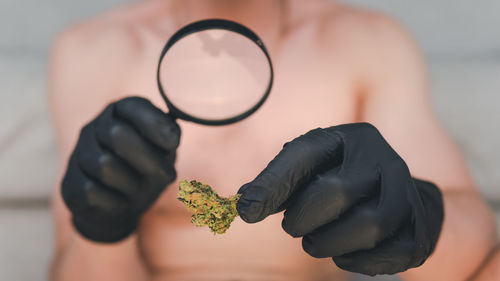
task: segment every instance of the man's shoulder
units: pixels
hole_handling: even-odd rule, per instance
[[[49,63],[51,94],[54,99],[62,100],[61,97],[71,93],[71,99],[76,100],[76,96],[89,98],[89,94],[76,94],[75,88],[84,89],[88,92],[94,92],[102,99],[115,94],[116,86],[137,62],[146,49],[140,36],[141,29],[144,24],[144,19],[153,7],[148,3],[157,1],[151,0],[132,5],[124,6],[72,26],[63,31],[54,41],[50,53]]]
[[[343,4],[336,4],[335,8],[325,12],[319,20],[318,36],[324,56],[328,57],[332,54],[338,54],[332,56],[335,60],[344,59],[357,76],[379,76],[383,73],[389,73],[398,67],[394,64],[420,64],[421,58],[420,51],[411,35],[399,21],[383,13]]]
[[[58,35],[53,44],[53,55],[58,56],[67,54],[72,55],[77,55],[88,54],[92,56],[96,54],[107,54],[112,57],[123,56],[129,56],[137,53],[140,49],[141,45],[139,32],[144,24],[146,16],[156,9],[158,9],[161,1],[145,1],[143,2],[126,5],[104,13],[69,27]]]
[[[330,8],[325,10],[319,21],[321,36],[327,42],[338,44],[342,43],[346,44],[350,47],[359,48],[365,48],[370,45],[375,48],[379,47],[383,48],[386,45],[399,41],[406,41],[410,39],[407,31],[399,21],[388,15],[381,12],[345,4],[331,3]]]

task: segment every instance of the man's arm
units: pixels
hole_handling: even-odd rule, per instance
[[[76,233],[70,222],[70,215],[61,197],[60,184],[70,154],[77,140],[80,129],[100,110],[113,99],[114,87],[118,83],[122,73],[123,65],[134,53],[125,30],[118,28],[85,26],[74,28],[61,36],[56,42],[52,50],[49,86],[51,108],[56,130],[60,155],[60,177],[53,191],[52,200],[52,208],[55,225],[55,254],[52,265],[51,274],[51,279],[63,281],[68,280],[76,281],[81,280],[149,280],[149,273],[141,257],[136,234],[117,244],[107,245],[90,242]]]
[[[401,274],[402,278],[409,281],[434,280],[465,280],[478,269],[485,258],[497,242],[497,235],[493,216],[486,204],[481,198],[468,172],[463,159],[455,145],[446,134],[435,117],[430,107],[425,70],[422,58],[409,36],[394,23],[382,17],[370,18],[371,29],[367,37],[369,48],[360,56],[359,65],[362,70],[362,103],[361,119],[371,122],[380,130],[382,134],[407,163],[413,176],[434,182],[443,192],[445,211],[445,218],[441,236],[434,253],[424,265]]]
[[[477,272],[477,273],[472,276],[468,281],[496,281],[500,280],[500,247],[496,246],[492,251],[490,255],[484,260],[483,264]]]

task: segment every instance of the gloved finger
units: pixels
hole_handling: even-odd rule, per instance
[[[443,197],[438,187],[430,182],[417,179],[414,179],[414,188],[410,188],[409,192],[413,194],[409,196],[413,199],[411,203],[413,212],[412,212],[414,224],[414,236],[416,241],[427,241],[427,243],[422,243],[417,247],[415,255],[417,257],[427,257],[433,252],[441,232],[442,224],[444,218]]]
[[[113,118],[107,108],[95,122],[97,137],[99,142],[114,153],[121,159],[136,170],[142,175],[152,175],[170,180],[174,178],[173,164],[175,153],[167,153],[152,145],[139,134],[138,131],[125,122],[121,120]]]
[[[121,194],[112,190],[108,189],[100,184],[88,178],[80,168],[76,158],[74,155],[70,158],[70,162],[67,169],[68,169],[62,182],[62,197],[66,204],[73,212],[84,213],[98,211],[106,212],[107,213],[120,212],[124,210],[128,203],[127,199]]]
[[[406,269],[420,265],[421,264],[413,264],[411,258],[414,252],[415,246],[410,225],[409,222],[397,235],[381,243],[376,247],[372,249],[355,252],[332,258],[336,265],[340,268],[351,272],[355,272],[373,276],[379,274],[394,274],[405,271]]]
[[[310,182],[316,175],[334,167],[340,163],[342,154],[341,147],[341,139],[336,133],[327,131],[322,129],[315,129],[301,136],[286,144],[281,151],[253,181],[242,186],[238,192],[242,195],[237,205],[238,211],[243,220],[249,223],[254,223],[262,220],[269,215],[277,212],[285,201],[290,198],[295,191],[299,190]]]
[[[129,197],[137,192],[141,184],[141,177],[136,171],[123,161],[117,157],[111,152],[103,148],[98,144],[93,127],[91,126],[87,126],[83,128],[82,133],[77,146],[78,148],[75,153],[80,167],[90,178],[108,187],[124,194]]]
[[[409,173],[406,165],[402,162],[396,160],[385,166],[379,166],[380,180],[380,188],[378,193],[371,200],[364,204],[354,207],[338,220],[326,225],[307,235],[303,241],[304,250],[313,255],[318,253],[323,256],[340,256],[347,253],[360,250],[370,249],[376,246],[380,242],[392,236],[394,232],[398,230],[411,213],[411,206],[408,202],[406,185],[411,183],[411,177],[401,177],[405,173]]]
[[[379,184],[379,175],[377,167],[342,167],[339,172],[335,169],[330,170],[319,176],[312,182],[299,194],[297,199],[288,207],[284,214],[284,218],[282,224],[283,228],[286,232],[294,237],[299,237],[311,232],[321,226],[329,223],[337,219],[338,217],[352,206],[360,201],[372,196],[378,191]]]
[[[149,100],[139,97],[130,97],[117,102],[115,106],[115,114],[128,122],[147,139],[158,146],[167,151],[175,150],[179,144],[180,138],[180,128],[174,119],[153,105]]]
[[[356,251],[374,248],[378,243],[392,236],[400,225],[393,222],[394,221],[400,222],[404,219],[408,217],[409,209],[394,209],[391,216],[381,213],[377,207],[379,204],[379,198],[374,198],[369,201],[353,208],[345,213],[339,220],[331,222],[304,236],[302,243],[304,250],[312,256],[317,258],[339,256]]]
[[[380,185],[380,196],[379,203],[377,207],[377,211],[378,217],[384,221],[384,226],[389,229],[395,229],[399,228],[406,216],[411,211],[411,206],[408,199],[411,196],[407,193],[408,189],[408,185],[412,185],[413,181],[405,163],[402,159],[398,158],[389,162],[382,166],[379,166],[381,176]]]

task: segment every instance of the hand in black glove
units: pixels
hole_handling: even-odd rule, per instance
[[[176,151],[180,137],[180,128],[173,119],[145,99],[133,96],[111,104],[99,115],[82,129],[78,142],[71,156],[62,185],[62,197],[72,214],[72,222],[78,232],[88,239],[99,242],[116,242],[125,238],[135,230],[141,215],[148,209],[163,191],[177,177],[174,166]]]
[[[304,250],[312,256],[318,258],[331,257],[340,268],[369,275],[398,273],[422,264],[429,256],[435,247],[440,232],[443,219],[443,206],[441,193],[435,185],[412,178],[405,163],[383,138],[374,126],[364,123],[335,126],[325,129],[315,129],[286,144],[283,149],[253,181],[242,186],[239,191],[242,196],[236,207],[244,221],[251,223],[260,221],[269,215],[286,209],[282,223],[283,229],[294,237],[301,237]]]

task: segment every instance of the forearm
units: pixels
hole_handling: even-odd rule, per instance
[[[467,281],[500,281],[500,247],[496,246],[484,262],[476,274]]]
[[[103,244],[95,243],[81,238],[81,236],[74,234],[72,238],[64,249],[60,250],[53,262],[51,273],[51,281],[85,281],[89,280],[126,281],[147,281],[151,279],[149,271],[141,257],[137,241],[137,235],[133,235],[125,240],[114,244]]]
[[[493,214],[484,201],[472,190],[470,191],[458,191],[444,192],[443,196],[445,208],[445,218],[441,235],[434,253],[421,267],[409,270],[400,276],[407,281],[419,281],[448,280],[465,281],[478,269],[497,242],[497,234]]]

